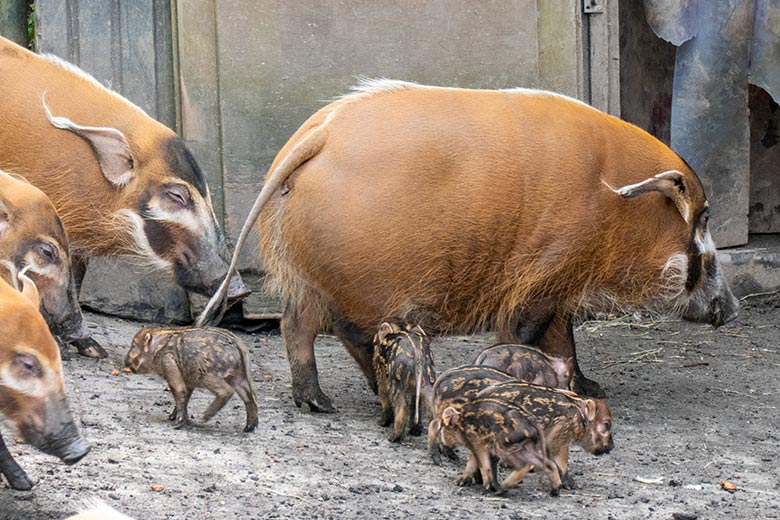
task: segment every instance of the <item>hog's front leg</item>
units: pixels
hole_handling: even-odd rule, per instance
[[[174,358],[171,354],[165,354],[161,361],[161,365],[162,374],[168,384],[174,398],[175,403],[174,414],[175,428],[180,429],[190,425],[188,410],[188,402],[191,394],[191,390],[187,388],[180,370]]]
[[[30,490],[34,484],[24,471],[13,458],[3,440],[2,434],[0,434],[0,473],[6,477],[11,488],[24,491]]]

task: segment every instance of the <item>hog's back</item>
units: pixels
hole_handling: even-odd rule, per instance
[[[444,331],[467,330],[485,323],[501,305],[510,287],[532,258],[553,256],[552,265],[578,261],[599,242],[600,223],[607,220],[620,227],[625,219],[609,218],[618,210],[616,197],[600,182],[636,182],[646,177],[643,167],[632,168],[630,161],[648,161],[658,148],[653,143],[647,150],[640,130],[574,100],[547,93],[466,90],[418,87],[349,97],[325,107],[302,126],[276,158],[275,165],[308,130],[322,124],[327,128],[327,142],[318,154],[298,168],[261,214],[259,228],[265,265],[294,300],[312,289],[333,307],[364,329],[372,329],[384,316],[413,313]],[[621,149],[621,180],[614,179],[609,169],[615,167],[615,146]],[[592,258],[583,269],[572,267],[572,273],[594,268]],[[533,273],[542,278],[556,273]]]

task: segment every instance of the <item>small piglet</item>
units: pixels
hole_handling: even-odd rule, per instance
[[[561,479],[558,466],[548,456],[544,435],[535,417],[520,406],[500,399],[483,398],[473,400],[460,407],[446,407],[441,414],[442,427],[439,432],[439,442],[446,447],[466,446],[471,452],[465,469],[458,482],[459,487],[476,483],[478,473],[485,491],[503,492],[517,482],[505,482],[499,485],[497,481],[497,461],[516,471],[532,466],[541,467],[551,484],[551,495],[557,496],[561,487]]]
[[[245,432],[253,431],[258,423],[258,416],[256,398],[251,386],[249,353],[246,346],[237,336],[225,330],[212,327],[148,327],[140,330],[135,336],[124,363],[135,373],[157,373],[167,381],[175,400],[175,407],[169,417],[177,429],[190,424],[187,406],[194,388],[206,388],[214,394],[215,398],[204,413],[203,421],[207,422],[237,393],[246,405],[246,421]]]
[[[426,415],[430,416],[429,406],[432,386],[435,380],[435,375],[429,339],[421,327],[398,321],[382,323],[374,339],[374,351],[373,362],[382,409],[381,427],[394,423],[393,431],[387,436],[391,442],[400,442],[406,434],[419,435],[422,431],[420,421],[420,407],[426,409]],[[415,415],[412,420],[412,409]]]
[[[571,389],[571,382],[574,375],[573,358],[565,359],[547,354],[532,346],[517,344],[499,344],[484,349],[476,358],[472,364],[494,367],[510,374],[520,381],[546,386],[553,388]]]
[[[486,388],[501,382],[516,381],[512,376],[500,370],[491,367],[467,365],[450,369],[442,373],[436,380],[433,386],[431,403],[432,419],[428,428],[428,443],[429,453],[435,465],[440,465],[442,451],[450,460],[457,460],[457,456],[451,448],[440,446],[438,440],[441,427],[441,414],[446,407],[458,407],[467,403],[478,393]]]
[[[563,486],[569,489],[575,489],[575,483],[568,471],[569,448],[571,444],[578,444],[586,451],[598,456],[609,452],[613,449],[612,422],[611,410],[603,400],[595,398],[584,398],[572,392],[519,382],[504,382],[492,386],[478,393],[474,400],[489,398],[506,401],[522,408],[534,415],[545,436],[548,451],[561,471]],[[531,468],[527,467],[513,472],[503,483],[507,487],[519,482]]]

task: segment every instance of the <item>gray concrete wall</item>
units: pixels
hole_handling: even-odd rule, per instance
[[[224,217],[227,236],[235,238],[259,189],[264,174],[279,149],[302,122],[331,99],[347,92],[358,76],[394,78],[439,85],[484,88],[501,88],[517,86],[548,88],[580,98],[582,91],[582,48],[577,3],[568,1],[523,0],[423,2],[403,0],[289,2],[284,0],[249,2],[242,0],[179,0],[177,8],[183,109],[183,131],[203,136],[212,150],[220,149],[220,156],[211,159],[222,166]],[[242,261],[244,267],[261,268],[251,246]],[[202,92],[218,92],[218,108],[214,108],[214,96],[191,95],[192,85]],[[207,129],[219,128],[219,135],[208,135]]]
[[[27,40],[27,31],[26,8],[27,2],[24,0],[2,0],[0,3],[0,35],[21,45],[26,46]]]

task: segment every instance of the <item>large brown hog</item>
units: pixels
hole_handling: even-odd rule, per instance
[[[152,267],[170,274],[183,288],[210,295],[225,275],[228,264],[224,237],[215,217],[204,175],[182,139],[122,96],[107,89],[78,68],[53,56],[39,56],[0,37],[0,77],[3,81],[0,106],[0,167],[21,174],[50,197],[61,218],[75,252],[76,282],[80,284],[87,257],[129,255]],[[231,294],[237,296],[247,293],[239,277],[232,277]]]
[[[576,356],[571,323],[575,317],[595,311],[650,307],[695,321],[719,325],[735,317],[739,305],[723,278],[707,226],[710,210],[699,178],[679,156],[645,131],[573,99],[548,92],[524,89],[490,91],[431,87],[389,80],[364,82],[355,92],[325,106],[304,123],[277,155],[247,222],[250,227],[258,217],[264,264],[276,281],[286,302],[282,323],[293,380],[293,400],[324,412],[335,409],[319,386],[313,347],[314,338],[330,324],[375,387],[371,370],[371,332],[385,315],[401,316],[439,333],[495,328],[498,341],[534,344],[564,358]],[[576,364],[575,390],[590,395],[601,395],[600,385],[585,378]],[[211,304],[222,301],[218,292]]]
[[[23,285],[22,294],[0,278],[0,337],[4,339],[0,343],[0,414],[14,423],[26,441],[44,452],[58,457],[67,464],[76,463],[89,452],[90,447],[79,432],[73,420],[64,391],[62,367],[59,350],[38,309],[38,293],[32,280],[22,275],[18,279]],[[0,474],[4,475],[13,489],[29,490],[34,484],[11,456],[0,435]]]
[[[30,277],[36,285],[40,293],[40,310],[53,334],[60,336],[65,340],[78,339],[88,336],[77,298],[75,284],[70,268],[71,264],[68,240],[61,222],[53,206],[44,193],[20,177],[0,171],[0,261],[10,262],[14,270],[19,270],[26,266]]]

